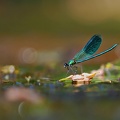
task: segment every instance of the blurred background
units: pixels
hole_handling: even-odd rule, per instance
[[[0,64],[30,64],[28,65],[35,64],[35,65],[42,64],[47,64],[62,63],[66,62],[74,56],[74,54],[80,50],[94,34],[101,34],[103,39],[102,45],[98,51],[98,53],[110,47],[116,43],[120,44],[120,9],[119,4],[120,6],[120,0],[90,0],[92,1],[86,0],[28,0],[1,0],[0,3]],[[120,49],[119,45],[116,49],[98,58],[85,62],[85,64],[93,63],[98,64],[119,59],[120,55]]]

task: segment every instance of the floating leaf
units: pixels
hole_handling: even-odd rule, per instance
[[[60,82],[63,81],[68,80],[72,80],[74,82],[87,82],[91,80],[95,75],[97,73],[88,74],[90,73],[83,73],[81,74],[71,75],[65,78],[63,78],[59,80]]]

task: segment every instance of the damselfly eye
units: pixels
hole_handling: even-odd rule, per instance
[[[64,63],[64,66],[65,68],[69,66],[67,63]]]

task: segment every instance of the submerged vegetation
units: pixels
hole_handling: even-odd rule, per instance
[[[77,120],[81,118],[87,120],[90,116],[92,120],[97,118],[99,115],[99,119],[103,119],[110,120],[111,117],[117,119],[117,117],[120,118],[119,114],[119,106],[118,108],[120,97],[120,69],[119,64],[107,63],[96,70],[88,71],[90,74],[86,73],[75,75],[67,75],[70,77],[65,77],[65,70],[63,73],[63,68],[58,68],[58,65],[55,69],[41,66],[33,67],[21,67],[12,65],[2,66],[0,68],[1,73],[0,78],[1,85],[0,83],[1,94],[0,103],[1,106],[0,111],[2,118],[7,119],[12,115],[18,119],[24,118],[22,119],[32,119],[30,120],[37,119],[49,120],[58,119],[67,119],[72,120],[73,118]],[[109,113],[107,114],[103,113],[103,109]],[[111,109],[108,108],[111,107]],[[87,65],[86,68],[87,70]]]

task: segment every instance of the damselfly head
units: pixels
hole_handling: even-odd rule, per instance
[[[65,67],[69,67],[68,63],[64,63],[64,67],[67,68]]]
[[[68,68],[66,69],[69,70],[69,66],[70,67],[68,63],[64,63],[64,68]]]

